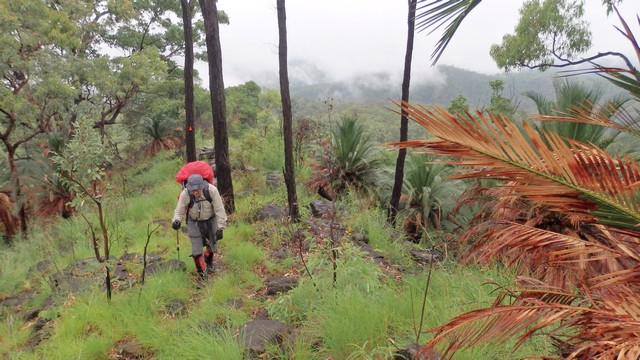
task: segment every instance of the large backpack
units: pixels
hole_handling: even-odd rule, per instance
[[[182,191],[186,186],[188,177],[194,174],[198,174],[202,176],[204,180],[210,184],[214,184],[214,173],[212,168],[207,162],[203,161],[195,161],[185,164],[176,174],[176,180],[182,187]],[[212,201],[208,188],[203,189],[203,194],[208,202]],[[189,207],[190,208],[194,205],[196,201],[193,195],[189,194],[190,198]]]

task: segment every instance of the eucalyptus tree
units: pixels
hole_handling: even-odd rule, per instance
[[[299,221],[300,216],[296,191],[295,170],[294,165],[292,128],[293,118],[291,107],[291,101],[289,89],[289,83],[287,57],[288,53],[287,42],[286,9],[285,0],[277,0],[277,9],[279,41],[278,51],[279,57],[279,69],[280,91],[282,104],[283,122],[283,131],[285,159],[284,175],[287,188],[289,215],[293,221]]]
[[[414,41],[416,8],[417,0],[408,0],[408,7],[407,23],[408,23],[403,77],[401,99],[404,102],[408,102],[409,98],[412,58]],[[388,214],[388,221],[394,224],[397,213],[397,209],[399,205],[402,188],[404,173],[404,165],[406,157],[406,149],[400,149],[397,157],[393,188],[389,203]],[[400,141],[406,141],[408,138],[408,120],[406,112],[401,109],[400,128]]]
[[[209,69],[209,78],[210,96],[213,120],[215,161],[218,183],[218,187],[225,203],[225,208],[228,213],[233,213],[235,209],[234,197],[229,154],[228,132],[226,118],[226,110],[222,64],[222,51],[220,41],[219,22],[216,0],[199,0],[204,20],[206,39],[207,54]]]
[[[39,135],[49,131],[54,125],[55,119],[59,119],[67,108],[73,105],[74,91],[64,82],[60,67],[64,56],[75,46],[79,46],[79,30],[76,24],[42,1],[25,1],[23,2],[3,2],[0,6],[0,66],[3,78],[0,94],[0,140],[3,144],[13,187],[11,199],[19,204],[20,226],[24,240],[27,234],[27,217],[25,205],[22,198],[22,186],[18,171],[19,149]],[[49,20],[53,18],[59,18],[56,23]]]
[[[500,68],[506,69],[524,67],[546,68],[552,66],[565,66],[590,62],[596,59],[608,56],[625,56],[619,53],[600,53],[591,57],[577,60],[575,59],[590,47],[592,35],[584,19],[584,0],[527,0],[522,5],[515,35],[504,35],[502,45],[492,45],[490,53]],[[433,32],[443,26],[444,30],[431,56],[435,65],[462,23],[483,0],[455,0],[444,2],[440,0],[420,0],[419,10],[416,14],[416,27],[420,30],[428,29]],[[624,0],[601,0],[608,15],[615,10],[615,6]]]
[[[4,80],[0,89],[0,139],[4,144],[10,172],[13,179],[12,200],[18,204],[22,234],[26,239],[27,233],[27,216],[23,201],[19,171],[16,161],[20,156],[20,148],[46,134],[56,131],[69,132],[77,118],[79,107],[90,106],[98,115],[94,126],[100,128],[105,141],[105,125],[114,123],[124,108],[141,88],[148,85],[165,72],[156,49],[147,49],[123,56],[111,56],[100,52],[101,46],[105,44],[105,34],[112,30],[116,20],[128,16],[127,9],[108,6],[107,2],[44,2],[36,0],[26,0],[18,2],[3,2],[0,6],[0,66]]]

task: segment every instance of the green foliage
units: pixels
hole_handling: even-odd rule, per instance
[[[260,106],[259,104],[261,89],[258,84],[253,81],[249,81],[241,85],[230,87],[225,89],[225,93],[228,121],[231,123],[235,123],[245,125],[249,127],[255,127],[257,124],[257,118],[260,111]]]
[[[460,181],[447,179],[453,175],[453,169],[448,165],[440,163],[433,163],[435,158],[422,154],[411,154],[407,163],[406,173],[402,191],[401,204],[401,215],[405,220],[404,229],[417,240],[426,230],[438,230],[451,229],[447,221],[448,216],[455,205],[464,188],[464,184]]]
[[[231,266],[238,269],[250,269],[251,267],[264,260],[265,256],[264,252],[254,244],[237,239],[233,239],[235,240],[225,246],[226,258],[227,263]]]
[[[376,182],[380,179],[376,168],[380,161],[376,146],[372,143],[363,126],[356,117],[345,115],[332,131],[329,141],[321,142],[321,153],[316,156],[316,162],[312,166],[314,170],[308,186],[314,189],[321,187],[330,192],[338,195],[343,194],[349,189],[365,193],[374,193]]]
[[[98,130],[94,128],[91,117],[83,117],[75,124],[76,128],[74,137],[70,140],[62,153],[55,154],[52,159],[56,165],[56,169],[62,181],[69,187],[76,197],[72,205],[81,206],[84,200],[101,201],[104,189],[96,184],[107,180],[106,167],[113,158],[111,147],[104,143]]]
[[[602,90],[579,82],[565,80],[554,80],[555,99],[550,99],[537,92],[530,91],[525,93],[527,97],[534,101],[538,109],[538,113],[542,115],[559,116],[574,116],[580,113],[591,116],[614,120],[622,112],[624,104],[628,101],[628,97],[616,96],[605,100]],[[638,157],[638,137],[624,133],[620,130],[605,127],[600,125],[580,122],[543,121],[534,125],[541,131],[550,131],[556,133],[564,138],[576,140],[585,143],[591,143],[608,150],[612,154],[618,153],[630,155],[636,158]]]
[[[467,100],[463,95],[459,95],[459,96],[452,100],[449,107],[448,106],[448,111],[453,114],[456,113],[464,113],[469,111],[469,106],[467,102]]]
[[[504,82],[501,80],[494,80],[490,82],[490,86],[492,90],[490,105],[487,110],[492,113],[499,114],[511,118],[516,113],[516,109],[511,100],[501,95],[504,89]]]
[[[245,169],[249,167],[258,168],[265,172],[281,172],[284,165],[284,147],[282,139],[278,134],[270,133],[265,137],[261,135],[257,129],[247,129],[239,140],[230,146],[231,152],[235,155],[232,159],[234,167],[241,169]],[[252,149],[248,151],[242,149]]]
[[[581,18],[584,14],[584,4],[582,0],[543,0],[527,0],[520,10],[520,20],[515,30],[515,34],[503,36],[501,45],[491,45],[490,55],[499,67],[507,70],[529,67],[539,64],[549,65],[554,64],[555,58],[568,59],[573,59],[582,53],[588,50],[591,44],[591,33],[586,22]]]

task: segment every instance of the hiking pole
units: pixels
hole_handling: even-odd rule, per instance
[[[176,230],[176,240],[177,246],[176,251],[177,249],[177,255],[179,261],[180,259],[180,255],[179,238],[179,230]]]

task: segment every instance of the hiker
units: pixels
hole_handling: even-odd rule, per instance
[[[186,217],[187,228],[191,243],[191,256],[194,261],[196,269],[200,277],[204,277],[205,272],[210,273],[214,272],[213,256],[216,249],[217,241],[223,238],[223,230],[226,224],[227,217],[220,194],[215,186],[204,180],[200,174],[193,174],[188,177],[184,190],[180,193],[174,213],[172,227],[175,231],[181,228],[181,220]],[[203,247],[205,248],[203,257]]]

